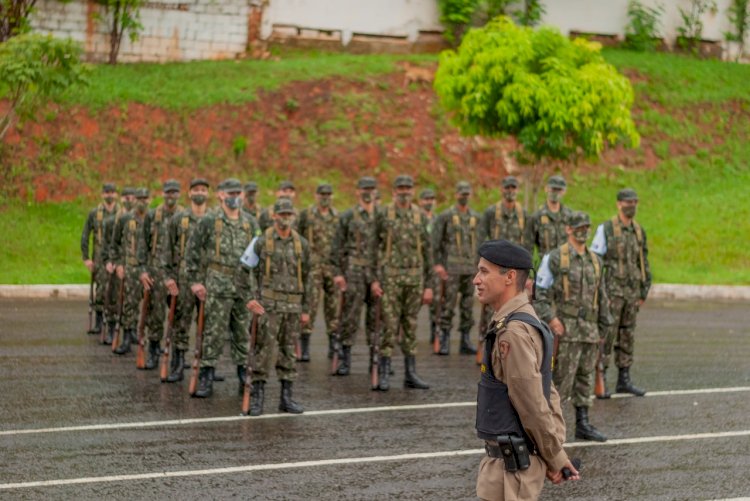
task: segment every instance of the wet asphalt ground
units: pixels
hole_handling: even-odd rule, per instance
[[[312,363],[299,365],[300,377],[294,396],[309,411],[301,416],[277,415],[279,385],[275,378],[266,387],[265,417],[240,419],[235,369],[225,355],[219,368],[228,381],[214,384],[214,397],[208,400],[190,399],[186,383],[161,384],[156,371],[136,371],[133,354],[117,358],[93,336],[86,336],[86,303],[62,300],[4,301],[0,301],[0,451],[0,499],[432,499],[475,499],[474,488],[482,444],[473,429],[478,370],[473,357],[459,356],[455,338],[450,357],[433,356],[428,345],[428,326],[424,309],[420,315],[418,371],[433,387],[427,391],[402,389],[403,360],[397,355],[390,393],[370,392],[367,371],[367,351],[360,337],[354,351],[352,376],[330,377],[321,319],[313,338]],[[566,407],[569,455],[583,459],[582,480],[561,486],[546,485],[542,499],[717,499],[750,496],[750,312],[745,303],[649,303],[640,313],[633,380],[650,391],[647,397],[596,401],[590,415],[592,423],[611,438],[605,445],[574,441],[572,408]],[[616,377],[613,370],[607,377],[612,385]]]

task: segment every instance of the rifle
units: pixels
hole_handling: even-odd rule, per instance
[[[160,369],[160,378],[162,382],[166,382],[168,375],[168,370],[171,352],[171,341],[174,325],[174,320],[177,300],[177,296],[171,296],[170,302],[170,306],[167,329],[165,339],[165,352],[163,357],[162,357]]]
[[[433,353],[436,354],[440,351],[440,336],[437,334],[441,332],[440,323],[442,314],[442,310],[445,299],[445,287],[446,281],[441,279],[440,282],[440,293],[436,307],[435,316],[436,332],[434,333],[433,344]]]
[[[189,392],[191,396],[195,394],[197,390],[198,374],[202,357],[202,347],[204,323],[204,301],[200,300],[199,304],[196,334],[196,342],[193,361],[191,366],[192,370],[191,377],[189,384]]]
[[[379,375],[378,371],[379,359],[379,350],[381,322],[381,298],[375,298],[375,328],[372,336],[370,349],[371,381],[371,390],[377,390],[379,385]]]
[[[339,301],[337,314],[338,320],[338,325],[336,330],[334,333],[333,345],[334,349],[333,353],[331,369],[331,375],[336,375],[338,369],[339,359],[339,351],[341,348],[341,339],[343,324],[344,295],[343,291],[339,291]]]
[[[254,351],[257,334],[257,327],[258,319],[257,315],[253,315],[250,328],[249,335],[248,350],[246,362],[246,370],[245,375],[243,396],[241,408],[241,415],[247,416],[249,414],[251,399],[251,394],[252,374],[254,363]]]
[[[150,299],[150,290],[146,290],[143,295],[143,299],[141,303],[141,309],[138,327],[138,345],[136,355],[136,367],[139,369],[145,369],[145,324],[149,309]]]
[[[123,311],[124,295],[124,289],[125,279],[123,278],[120,282],[119,292],[118,299],[118,313],[117,320],[114,337],[112,343],[112,353],[119,347],[119,340],[120,336],[122,315]]]
[[[93,331],[93,323],[94,299],[94,272],[92,271],[90,275],[90,282],[88,304],[88,326],[87,333],[92,335]]]
[[[597,397],[603,397],[606,393],[606,387],[604,379],[604,339],[601,339],[599,345],[599,354],[598,359],[596,364],[595,379],[595,387],[594,392]]]
[[[108,277],[107,282],[105,287],[104,298],[105,304],[109,306],[110,300],[110,294],[112,278],[113,273],[108,273]],[[100,333],[100,343],[105,345],[106,330],[107,330],[105,325],[109,323],[109,319],[107,317],[107,323],[103,322],[102,327]]]

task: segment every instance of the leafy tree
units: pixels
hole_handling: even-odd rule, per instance
[[[707,12],[715,12],[717,8],[715,0],[689,0],[689,9],[684,9],[681,7],[678,9],[682,20],[682,25],[677,28],[678,35],[677,42],[680,47],[691,50],[697,54],[699,50],[704,25],[701,17]]]
[[[601,56],[599,44],[580,39],[571,41],[554,28],[545,27],[537,30],[515,25],[508,17],[498,17],[483,28],[469,30],[457,51],[449,50],[442,53],[434,85],[442,103],[463,134],[496,137],[511,135],[517,140],[519,148],[515,156],[523,164],[534,166],[528,176],[532,183],[538,182],[551,161],[574,161],[582,157],[596,159],[606,147],[621,143],[635,148],[640,140],[631,116],[634,95],[630,82]]]
[[[47,99],[55,98],[72,86],[86,81],[86,67],[80,63],[81,49],[76,43],[69,39],[63,40],[36,34],[22,34],[0,43],[0,100],[7,100],[8,105],[0,115],[0,142],[17,118],[25,118],[32,115],[40,103]]]
[[[144,28],[140,21],[140,9],[145,0],[96,0],[98,4],[104,6],[108,17],[106,21],[109,27],[110,37],[110,49],[108,62],[113,65],[117,64],[117,60],[123,35],[127,32],[132,42],[137,40],[139,32]]]

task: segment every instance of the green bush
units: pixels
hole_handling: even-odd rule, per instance
[[[649,7],[643,4],[638,0],[631,0],[628,5],[628,16],[629,20],[626,30],[625,46],[630,49],[638,51],[651,51],[657,48],[660,42],[659,37],[659,30],[660,18],[664,10],[662,5],[658,4],[654,7]]]

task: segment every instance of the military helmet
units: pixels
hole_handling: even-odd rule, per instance
[[[102,192],[104,193],[113,192],[117,192],[116,185],[113,183],[104,183],[102,188]]]
[[[142,187],[135,189],[135,197],[140,199],[147,198],[151,195],[148,189],[143,187]]]
[[[190,187],[191,189],[197,186],[204,186],[209,189],[210,185],[206,179],[202,178],[193,178],[190,183]]]

